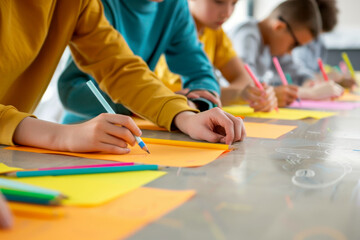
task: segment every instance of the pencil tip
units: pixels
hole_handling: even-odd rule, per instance
[[[149,154],[150,154],[150,151],[148,150],[145,151]]]

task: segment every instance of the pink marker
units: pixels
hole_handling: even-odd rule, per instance
[[[343,74],[348,74],[348,69],[345,62],[341,61],[339,64],[339,66]]]
[[[322,61],[320,57],[318,60],[318,64],[321,71],[324,79],[325,81],[329,81],[328,75],[326,74],[324,66]]]
[[[41,171],[44,170],[52,170],[69,169],[87,168],[108,167],[125,166],[135,165],[133,164],[135,163],[114,163],[110,164],[106,164],[88,165],[83,165],[73,166],[61,167],[43,168],[42,168],[37,169]]]
[[[252,71],[250,68],[248,64],[245,64],[244,66],[246,70],[254,82],[257,87],[262,91],[264,91],[264,88],[263,87]],[[278,113],[278,107],[277,107],[275,109]]]
[[[285,76],[280,64],[277,57],[273,57],[273,62],[277,71],[284,86],[287,86],[288,84],[288,83]]]
[[[264,90],[263,86],[261,85],[259,81],[254,74],[250,68],[248,64],[244,64],[246,65],[244,66],[250,76],[254,82],[257,87],[261,90]]]

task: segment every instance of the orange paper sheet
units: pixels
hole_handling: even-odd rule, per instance
[[[178,191],[149,188],[140,188],[130,193],[107,204],[93,208],[61,207],[64,212],[65,216],[61,218],[50,219],[32,218],[15,216],[15,224],[12,230],[0,230],[0,239],[13,240],[24,239],[51,240],[76,239],[85,239],[89,240],[96,239],[123,239],[133,234],[148,224],[158,219],[172,210],[181,205],[192,197],[196,192],[191,190],[183,191]]]
[[[360,95],[353,94],[353,93],[346,92],[343,94],[344,95],[335,100],[338,101],[346,101],[355,102],[360,101]]]
[[[247,137],[260,138],[272,139],[276,139],[285,134],[297,128],[297,126],[287,125],[278,125],[272,124],[262,123],[244,122],[247,135]]]
[[[79,157],[94,159],[124,162],[133,162],[147,164],[154,164],[175,167],[193,167],[202,166],[215,160],[224,150],[200,148],[184,147],[154,144],[146,144],[151,154],[146,153],[136,145],[133,147],[129,146],[131,150],[130,154],[121,155],[97,153],[76,153],[55,151],[37,148],[20,146],[8,147],[4,149],[41,153],[58,154]]]
[[[276,139],[285,134],[297,128],[297,126],[285,125],[279,125],[263,123],[244,122],[245,127],[247,135],[247,137],[257,138]],[[139,118],[133,118],[135,122],[140,129],[153,130],[162,130],[166,131],[166,129],[157,126],[149,121]]]

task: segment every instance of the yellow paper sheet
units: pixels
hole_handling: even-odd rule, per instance
[[[151,222],[156,220],[181,205],[192,197],[196,191],[177,191],[147,188],[140,188],[113,201],[101,206],[93,208],[86,208],[64,207],[66,217],[50,220],[25,218],[16,216],[13,230],[0,230],[0,239],[12,240],[27,239],[48,240],[81,239],[92,240],[123,239],[133,234]]]
[[[279,108],[279,112],[273,111],[268,113],[260,112],[256,112],[251,108],[247,106],[239,105],[235,105],[237,106],[233,106],[223,107],[223,110],[230,113],[230,114],[237,115],[243,115],[248,117],[261,118],[279,119],[288,120],[298,120],[306,118],[312,118],[319,119],[328,117],[336,115],[338,113],[332,112],[313,111],[305,110],[291,109]]]
[[[5,173],[15,171],[21,170],[21,168],[10,167],[2,163],[0,163],[0,173]]]
[[[49,189],[57,190],[69,197],[70,198],[63,201],[63,205],[82,206],[93,206],[102,204],[114,199],[119,196],[142,186],[166,174],[166,172],[160,171],[137,171],[135,172],[109,173],[103,174],[70,175],[66,176],[50,176],[42,177],[20,178],[7,178],[9,179]]]
[[[17,147],[8,147],[4,149],[43,153],[60,154],[64,155],[95,159],[116,161],[123,162],[133,162],[147,164],[154,164],[166,166],[179,167],[195,167],[207,164],[215,160],[218,156],[224,152],[224,150],[196,148],[172,146],[168,145],[146,144],[151,154],[146,153],[136,145],[133,147],[129,146],[131,150],[130,154],[120,155],[111,154],[93,153],[75,153],[54,151],[36,148],[16,146]]]
[[[296,126],[284,125],[279,125],[263,123],[244,122],[245,128],[246,129],[247,137],[259,138],[276,139],[281,136],[291,131],[296,128],[298,127]],[[133,118],[135,122],[140,129],[155,130],[167,130],[165,129],[157,126],[149,121],[143,119],[137,118]],[[147,138],[143,138],[146,143]]]

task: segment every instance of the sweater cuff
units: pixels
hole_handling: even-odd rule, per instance
[[[174,99],[172,99],[165,103],[160,111],[160,114],[158,115],[157,124],[162,127],[164,127],[169,131],[173,130],[172,129],[174,119],[176,116],[178,114],[185,111],[199,112],[199,111],[188,106],[187,101],[184,96],[180,96],[184,98],[184,100]]]
[[[20,112],[16,109],[17,108],[11,106],[7,106],[3,111],[0,117],[0,127],[1,125],[0,134],[0,144],[7,145],[14,145],[13,138],[14,133],[17,127],[24,118],[29,117],[36,117],[28,113]]]

